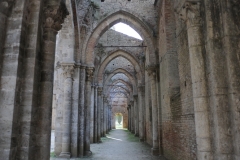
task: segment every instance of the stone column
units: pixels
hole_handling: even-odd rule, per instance
[[[109,110],[109,104],[107,107],[107,135],[109,132],[109,113],[110,115]]]
[[[61,153],[59,157],[66,158],[70,158],[71,156],[70,144],[71,142],[71,123],[72,105],[72,98],[73,82],[72,75],[74,72],[74,63],[62,63],[61,65],[64,72],[65,81],[64,82],[64,103],[63,108],[64,106],[63,115],[62,134],[62,149]]]
[[[131,107],[131,132],[134,133],[135,133],[135,129],[134,120],[135,122],[134,113],[134,101],[130,101]]]
[[[196,134],[197,146],[197,159],[208,159],[208,160],[212,159],[211,139],[210,135],[209,110],[207,87],[206,80],[206,76],[204,56],[204,50],[202,30],[201,27],[202,27],[200,11],[200,5],[201,7],[200,0],[197,2],[186,1],[183,8],[182,6],[179,11],[178,11],[182,19],[186,21],[188,37],[189,54],[191,71],[192,82],[193,96],[194,107],[195,117]]]
[[[129,111],[129,128],[128,126],[129,130],[130,132],[132,129],[132,124],[131,126],[132,122],[132,109],[130,104],[128,105]]]
[[[130,122],[130,115],[129,117],[130,113],[130,111],[129,104],[127,108],[128,114],[128,128],[126,129],[130,130],[129,128],[130,124],[129,126]]]
[[[92,86],[92,82],[93,78],[94,68],[88,67],[86,69],[86,87],[85,92],[86,90],[85,97],[85,136],[84,151],[84,155],[88,156],[89,155],[91,154],[90,147],[90,126],[91,110],[91,100]]]
[[[108,129],[110,133],[111,129],[111,105],[109,105],[108,108],[108,115],[109,113],[108,122]]]
[[[49,159],[50,155],[51,129],[51,123],[52,103],[54,72],[55,50],[56,42],[56,38],[57,32],[61,29],[61,25],[64,21],[64,19],[68,13],[67,9],[64,3],[56,2],[58,4],[44,4],[47,6],[44,8],[43,31],[42,48],[40,69],[41,77],[39,85],[40,92],[39,92],[38,117],[38,123],[37,130],[39,131],[39,135],[36,135],[37,139],[37,144],[39,144],[39,149],[36,154],[36,159]]]
[[[110,118],[109,116],[110,120],[110,130],[112,130],[112,126],[113,128],[112,123],[112,106],[110,104]]]
[[[101,118],[102,112],[101,114],[102,104],[102,98],[103,100],[102,95],[102,87],[98,87],[98,104],[97,109],[98,117],[97,124],[98,128],[97,141],[100,142],[101,142]]]
[[[156,69],[158,69],[154,66],[149,66],[145,69],[147,69],[149,76],[151,87],[151,92],[152,110],[152,130],[153,146],[151,150],[152,151],[152,155],[158,155],[159,153],[159,145],[158,128],[158,114],[157,97],[157,87],[156,82],[157,84],[156,77]]]
[[[232,141],[239,143],[238,139],[233,139],[232,133],[237,133],[231,131],[229,126],[231,126],[231,119],[234,119],[230,113],[229,98],[230,97],[227,93],[228,88],[227,79],[228,77],[232,80],[232,76],[222,76],[227,74],[226,55],[233,53],[233,54],[237,56],[235,51],[232,51],[233,47],[228,44],[228,43],[221,41],[231,34],[227,33],[227,36],[223,34],[217,34],[221,32],[220,26],[213,25],[220,20],[216,17],[222,17],[222,12],[217,13],[215,16],[216,11],[212,9],[211,5],[215,5],[210,1],[205,0],[204,4],[206,13],[205,12],[206,17],[205,21],[206,29],[206,37],[203,38],[208,40],[201,44],[206,46],[206,53],[207,65],[208,70],[206,71],[208,75],[207,77],[208,79],[207,83],[209,99],[210,113],[210,120],[214,120],[210,124],[211,130],[213,136],[212,139],[212,146],[215,150],[214,151],[214,159],[235,159],[231,156],[233,153]],[[229,24],[230,14],[229,9],[227,5],[223,5],[222,11],[223,11],[226,6],[226,12],[223,17],[227,19],[228,22],[224,22],[224,20],[221,20],[224,25],[224,26],[231,25],[231,31],[232,32],[236,32],[232,28],[234,25]],[[224,51],[224,45],[231,48],[231,52]],[[234,44],[238,44],[234,38]],[[226,3],[228,1],[221,1],[222,3]],[[232,94],[237,92],[231,91]],[[240,160],[240,158],[235,158]]]
[[[103,126],[102,124],[103,130],[103,135],[105,138],[106,134],[106,110],[108,103],[107,97],[104,96],[103,101],[104,102],[103,105],[103,124],[102,122]]]
[[[139,115],[138,110],[138,95],[134,95],[133,98],[134,96],[133,100],[134,98],[134,122],[135,132],[134,132],[136,137],[140,136],[139,135],[139,129],[138,131],[139,126],[138,115]]]
[[[110,115],[110,105],[108,105],[107,108],[107,134],[109,134],[110,129],[109,125],[110,123],[109,119]]]
[[[98,107],[97,103],[99,103],[97,101],[98,97],[97,92],[98,94],[97,90],[97,86],[95,86],[94,89],[94,143],[97,143],[98,141]]]
[[[93,89],[96,87],[92,86],[91,89],[91,103],[90,107],[91,105],[90,110],[90,114],[91,112],[90,117],[90,143],[93,143],[94,139],[94,94],[95,90]]]
[[[143,104],[144,100],[143,102],[144,97],[143,99],[144,86],[138,86],[138,104],[139,112],[138,110],[139,116],[139,137],[141,142],[145,141],[144,140],[144,134],[143,121],[144,123],[143,112],[144,114],[143,106],[144,102]]]
[[[85,118],[85,90],[86,74],[86,66],[80,66],[80,88],[79,90],[80,94],[79,101],[80,99],[79,116],[79,138],[80,136],[79,145],[79,156],[82,157],[84,156],[84,140],[85,120],[84,116]]]

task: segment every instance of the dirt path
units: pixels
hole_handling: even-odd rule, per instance
[[[91,157],[85,158],[82,159],[86,160],[165,160],[165,159],[158,156],[152,156],[150,152],[151,151],[151,147],[145,143],[139,142],[139,139],[129,132],[130,131],[117,129],[118,130],[113,130],[104,138],[102,138],[102,143],[98,144],[91,144],[91,151],[93,152]],[[55,158],[51,159],[54,160],[58,160]]]

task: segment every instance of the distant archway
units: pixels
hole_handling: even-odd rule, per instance
[[[106,58],[105,59],[102,63],[98,71],[98,75],[97,80],[98,78],[98,82],[101,86],[103,83],[103,73],[107,65],[114,59],[118,57],[123,57],[130,61],[134,67],[137,73],[137,78],[140,83],[142,81],[142,77],[143,77],[141,68],[139,64],[135,58],[130,54],[122,50],[118,50],[116,51],[111,54]]]

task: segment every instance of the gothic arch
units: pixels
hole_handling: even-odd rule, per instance
[[[103,34],[103,33],[117,23],[120,22],[126,23],[139,33],[143,38],[146,43],[147,47],[146,56],[146,60],[147,64],[154,64],[156,63],[154,42],[153,31],[143,22],[137,17],[136,17],[128,12],[126,11],[120,10],[110,15],[101,21],[97,27],[94,30],[90,36],[90,37],[86,43],[87,43],[83,49],[83,53],[82,58],[84,62],[87,66],[94,67],[94,48],[99,39]]]
[[[123,69],[116,69],[115,71],[108,76],[104,84],[103,83],[104,89],[104,94],[106,91],[107,87],[106,86],[110,83],[110,79],[115,75],[119,73],[122,73],[126,75],[130,80],[133,86],[133,91],[135,94],[137,84],[136,81],[136,80],[130,73]]]
[[[122,83],[127,86],[125,87],[128,88],[129,91],[132,92],[133,90],[132,86],[127,82],[122,79],[119,79],[114,81],[113,80],[112,85],[116,85],[118,83]]]
[[[97,75],[98,82],[100,85],[103,84],[103,73],[107,65],[114,59],[118,57],[123,57],[130,61],[134,67],[137,72],[137,75],[138,81],[142,81],[142,77],[143,77],[140,65],[139,64],[135,58],[133,56],[126,52],[122,50],[118,50],[114,52],[107,56],[101,64],[101,65],[98,71],[98,77]]]

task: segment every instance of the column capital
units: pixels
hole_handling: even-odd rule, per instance
[[[138,95],[133,95],[133,98],[136,99],[138,98]]]
[[[103,89],[103,87],[98,87],[97,91],[98,93],[98,95],[102,95]]]
[[[55,5],[57,4],[52,5],[49,1],[49,4],[46,5],[46,7],[44,7],[44,11],[45,19],[43,21],[43,28],[46,29],[54,29],[52,30],[59,31],[62,27],[62,23],[63,25],[64,20],[69,13],[68,11],[65,3],[61,1],[62,2],[58,2],[59,4]]]
[[[144,92],[145,88],[145,85],[139,85],[138,88],[139,93],[140,92]]]
[[[156,75],[157,65],[149,65],[145,67],[145,69],[148,73],[150,75],[154,75],[155,76]]]
[[[200,9],[201,1],[199,0],[185,0],[180,7],[178,7],[175,9],[177,14],[178,16],[179,14],[179,18],[188,23],[189,23],[189,25],[193,26],[197,25],[201,25],[202,23],[202,21],[200,13]]]
[[[132,99],[130,102],[131,107],[132,106],[134,105],[134,101]]]
[[[4,1],[0,2],[0,12],[7,16],[10,14],[10,11],[13,5],[14,1],[15,0],[2,0]]]
[[[87,67],[86,70],[86,81],[92,81],[93,80],[94,72],[94,68],[92,67]]]
[[[104,96],[103,99],[105,103],[108,103],[108,97]]]
[[[74,70],[75,66],[74,62],[66,63],[68,62],[63,62],[62,64],[61,62],[61,67],[63,71],[64,76],[67,78],[72,78],[73,73],[74,75]]]

